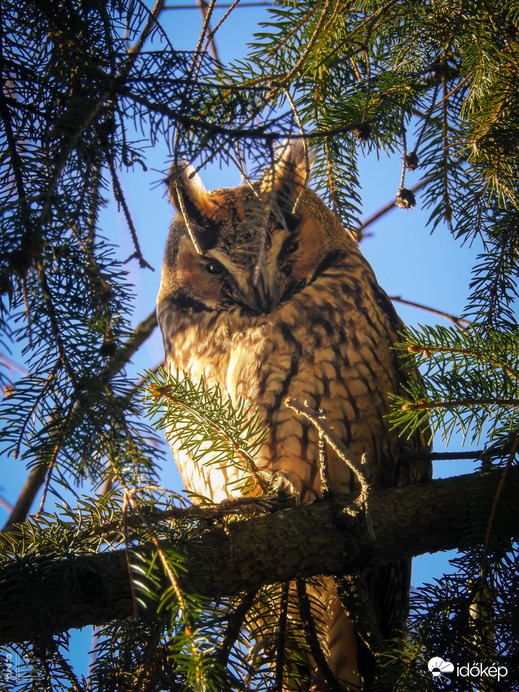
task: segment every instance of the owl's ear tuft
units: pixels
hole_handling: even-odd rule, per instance
[[[307,185],[313,161],[313,157],[306,144],[302,139],[292,139],[284,140],[274,151],[274,157],[273,164],[266,169],[261,179],[260,188],[263,193],[275,192],[279,198],[294,202],[298,199],[303,188]]]
[[[172,165],[167,181],[170,199],[173,205],[180,215],[187,216],[187,219],[194,224],[203,227],[207,219],[210,215],[211,205],[206,189],[200,177],[191,165],[182,161],[177,164]]]

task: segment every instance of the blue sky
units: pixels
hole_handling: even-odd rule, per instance
[[[410,212],[395,208],[369,228],[370,236],[362,242],[361,249],[372,265],[381,285],[389,295],[402,297],[453,314],[461,314],[467,299],[471,268],[479,248],[462,246],[454,240],[446,227],[439,227],[432,236],[426,225],[428,213],[420,209],[420,197],[418,192],[418,206]],[[172,213],[164,185],[158,183],[169,165],[166,147],[158,145],[150,154],[149,170],[145,173],[139,167],[122,175],[123,186],[129,201],[145,259],[155,268],[155,272],[139,269],[135,261],[128,265],[131,280],[135,286],[135,324],[148,315],[154,306],[159,283],[162,254]],[[394,197],[399,185],[401,169],[400,155],[389,157],[382,153],[378,159],[374,154],[359,162],[362,185],[363,218],[367,218]],[[225,62],[242,56],[258,22],[267,16],[264,8],[244,8],[233,13],[215,36],[220,56]],[[202,24],[200,10],[165,11],[161,19],[174,47],[180,50],[193,50]],[[134,250],[124,218],[112,202],[102,213],[100,224],[102,233],[120,247],[120,257],[125,260]],[[2,459],[3,467],[1,495],[12,503],[16,500],[27,474],[18,461]],[[414,563],[413,582],[414,586],[440,576],[448,566],[445,555],[419,557]],[[135,360],[134,367],[136,374],[152,367],[163,359],[161,336],[156,332],[141,350]],[[237,169],[221,170],[214,165],[201,173],[207,188],[233,186],[241,182]],[[90,648],[91,631],[87,628],[74,637],[74,663],[81,672],[86,672],[87,658],[84,654]],[[405,322],[411,325],[422,323],[448,323],[420,310],[396,304],[397,310]],[[435,476],[453,475],[470,471],[472,467],[469,462],[441,462],[435,465]],[[181,490],[181,482],[172,458],[164,470],[163,483],[172,489]],[[407,185],[411,186],[418,180],[419,172],[407,174]],[[440,440],[435,440],[435,449],[441,451],[444,447]],[[0,507],[0,520],[7,518],[7,512]],[[456,450],[460,446],[453,443],[449,449]],[[216,21],[224,13],[216,11]]]

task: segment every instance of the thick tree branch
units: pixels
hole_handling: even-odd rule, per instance
[[[264,584],[318,574],[345,574],[371,568],[399,558],[484,543],[486,523],[502,473],[498,471],[487,475],[473,474],[400,488],[375,491],[370,495],[371,518],[375,537],[370,537],[362,515],[352,516],[347,511],[354,496],[337,496],[246,520],[231,522],[224,527],[214,524],[184,547],[190,570],[182,578],[182,589],[216,598],[220,596],[255,589]],[[63,559],[42,558],[16,561],[4,565],[0,571],[0,643],[29,639],[35,636],[90,624],[98,624],[134,615],[125,551],[117,550],[108,553]],[[497,509],[498,525],[510,536],[519,536],[519,517],[499,510],[509,504],[506,499],[519,493],[519,469],[512,469],[508,475],[505,492]]]

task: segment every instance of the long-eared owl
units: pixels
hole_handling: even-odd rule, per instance
[[[400,439],[387,422],[389,392],[397,392],[408,377],[392,347],[397,340],[401,322],[352,236],[318,196],[306,186],[308,160],[302,143],[292,140],[277,149],[275,161],[255,183],[208,192],[191,167],[184,165],[171,170],[169,195],[178,213],[172,225],[166,247],[157,311],[164,342],[167,365],[211,386],[217,384],[234,403],[241,397],[258,409],[270,430],[255,460],[264,476],[292,490],[303,503],[320,496],[318,435],[314,426],[283,404],[287,395],[322,413],[338,438],[357,456],[366,455],[373,487],[390,487],[428,479],[429,463],[412,461],[413,453],[427,450],[422,437],[414,441]],[[357,632],[341,606],[331,577],[316,592],[328,612],[319,628],[329,665],[336,678],[356,690],[370,673],[362,670]],[[407,604],[410,574],[410,561],[399,561],[369,576],[368,585],[382,636],[391,636]],[[240,487],[236,465],[194,464],[185,450],[172,449],[187,489],[218,502],[235,495]],[[330,448],[326,458],[333,491],[348,492],[358,489],[358,482],[348,467]],[[327,690],[316,674],[311,690]]]

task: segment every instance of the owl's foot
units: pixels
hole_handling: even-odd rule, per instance
[[[269,491],[275,494],[279,497],[290,497],[299,499],[300,495],[300,489],[291,480],[288,475],[277,470],[271,477],[269,485]]]

